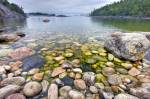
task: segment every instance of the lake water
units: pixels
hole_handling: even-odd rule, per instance
[[[26,19],[26,21],[8,20],[9,19],[1,21],[0,22],[0,28],[11,28],[11,30],[16,31],[20,31],[25,33],[26,35],[25,39],[35,39],[43,41],[44,39],[49,38],[54,38],[54,35],[55,37],[57,33],[57,37],[61,35],[61,36],[65,35],[68,36],[70,35],[84,37],[97,37],[101,39],[105,39],[108,35],[114,32],[132,32],[136,31],[141,32],[139,31],[145,32],[149,32],[150,30],[150,20],[133,20],[109,19],[103,19],[96,17],[77,16],[67,17],[57,17],[31,16]],[[42,19],[49,19],[50,21],[46,23],[42,21],[44,20]]]

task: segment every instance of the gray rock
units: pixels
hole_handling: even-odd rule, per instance
[[[113,85],[117,85],[122,84],[122,81],[120,76],[116,74],[112,75],[109,75],[108,78],[108,82]]]
[[[69,97],[72,99],[85,99],[85,96],[80,92],[74,90],[70,90],[72,91],[69,91]]]
[[[41,82],[42,88],[43,86],[42,92],[47,92],[49,84],[50,83],[46,80],[44,80]]]
[[[59,94],[64,97],[67,98],[68,96],[69,91],[72,89],[70,86],[63,86],[65,87],[61,87],[59,90]]]
[[[28,97],[32,97],[40,93],[42,89],[42,87],[40,83],[36,82],[30,82],[28,83],[24,86],[23,91],[24,95]]]
[[[144,57],[146,52],[149,48],[150,46],[150,42],[147,38],[147,34],[146,37],[144,34],[136,33],[121,33],[117,34],[112,34],[109,40],[106,40],[105,44],[104,44],[106,49],[110,51],[112,53],[119,58],[123,58],[124,59],[133,61],[140,60]]]
[[[115,99],[140,99],[136,97],[125,93],[120,93],[122,94],[118,94],[118,95],[113,98]]]
[[[55,84],[51,84],[48,90],[48,99],[58,99],[58,86]]]
[[[98,93],[98,89],[94,86],[90,86],[89,90],[94,94]]]
[[[85,72],[83,76],[83,80],[85,81],[86,85],[90,86],[95,84],[95,73],[91,72]]]
[[[25,83],[25,79],[22,77],[10,77],[12,78],[7,78],[2,81],[1,82],[0,86],[13,85],[19,85],[20,86],[24,84]]]
[[[75,88],[81,90],[85,90],[86,89],[86,85],[84,80],[80,79],[76,80],[74,80],[74,84]]]
[[[37,55],[34,55],[27,57],[22,60],[23,64],[22,69],[23,67],[23,71],[27,71],[33,69],[34,68],[38,68],[44,65],[45,62],[43,57],[39,55],[35,54]]]
[[[20,90],[20,86],[14,85],[9,85],[0,89],[0,99],[4,99],[5,97],[10,95]]]

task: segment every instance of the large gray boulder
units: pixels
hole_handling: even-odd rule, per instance
[[[149,38],[150,38],[150,34],[146,33],[116,33],[112,34],[110,38],[107,40],[106,41],[104,45],[107,50],[109,51],[117,57],[123,59],[134,61],[141,60],[144,56],[147,51],[150,47],[150,43]]]

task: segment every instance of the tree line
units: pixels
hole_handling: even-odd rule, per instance
[[[150,0],[122,0],[118,2],[116,2],[112,4],[107,5],[101,8],[96,9],[93,11],[92,11],[90,15],[93,16],[150,16]]]
[[[17,5],[13,3],[9,3],[8,0],[0,0],[0,3],[4,5],[13,11],[14,11],[23,15],[25,15],[25,14],[22,7],[20,7]]]

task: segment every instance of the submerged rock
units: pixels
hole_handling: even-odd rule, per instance
[[[9,85],[0,89],[0,99],[4,99],[5,97],[10,95],[20,90],[20,86],[14,85]]]
[[[23,67],[23,71],[27,71],[33,69],[34,68],[38,68],[44,65],[45,62],[43,57],[37,54],[35,55],[34,55],[27,57],[22,60],[23,64],[22,69]]]
[[[119,33],[121,34],[112,34],[112,35],[109,40],[106,41],[105,44],[106,49],[108,50],[115,55],[120,58],[123,58],[124,59],[133,61],[140,60],[143,58],[146,52],[149,48],[150,46],[150,42],[144,34],[136,33],[121,33],[123,34]]]

